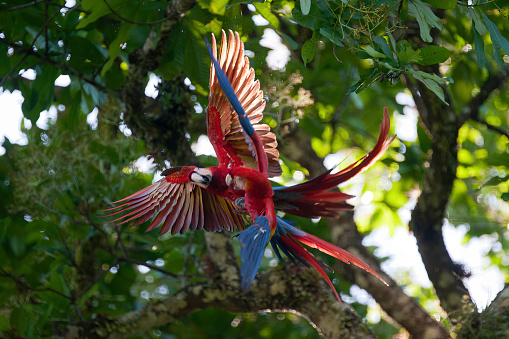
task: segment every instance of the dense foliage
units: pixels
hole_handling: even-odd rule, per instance
[[[138,158],[149,155],[157,169],[186,164],[215,165],[215,158],[196,154],[199,137],[206,134],[205,123],[210,63],[202,37],[228,29],[239,31],[268,102],[264,118],[277,134],[284,172],[279,184],[294,183],[323,171],[322,158],[332,154],[341,169],[367,152],[375,143],[384,105],[393,113],[391,134],[401,133],[381,161],[342,189],[365,198],[353,201],[359,205],[355,216],[347,213],[338,220],[308,220],[294,218],[298,226],[361,256],[377,270],[381,260],[360,242],[372,232],[386,228],[391,235],[403,226],[413,233],[431,283],[429,287],[417,285],[405,272],[395,272],[388,288],[365,277],[359,271],[318,255],[338,271],[331,278],[358,314],[365,321],[351,325],[382,338],[405,332],[418,337],[432,336],[425,331],[470,338],[493,329],[495,338],[509,328],[506,288],[492,308],[479,315],[464,284],[470,270],[453,261],[443,242],[442,225],[465,227],[464,242],[492,238],[485,257],[509,282],[509,93],[506,81],[509,76],[509,1],[399,0],[334,1],[330,0],[184,0],[162,1],[140,0],[21,0],[0,2],[0,84],[4,91],[21,91],[28,144],[23,146],[4,141],[5,154],[0,157],[0,337],[48,337],[56,333],[71,337],[70,325],[96,335],[131,335],[139,337],[318,337],[318,333],[299,313],[319,324],[311,315],[301,311],[314,302],[304,294],[293,304],[294,290],[272,308],[258,302],[262,293],[255,289],[248,296],[237,290],[240,300],[193,300],[193,308],[159,324],[145,319],[143,329],[136,318],[120,318],[136,310],[143,312],[163,300],[191,302],[184,298],[186,290],[212,282],[229,297],[232,287],[214,274],[221,268],[210,249],[215,240],[199,231],[173,236],[107,223],[100,209],[152,183],[153,173],[140,173]],[[275,287],[288,271],[305,287],[328,291],[314,275],[312,287],[308,273],[290,265],[280,265],[269,250],[261,263]],[[268,47],[270,32],[276,32],[289,55],[279,69],[270,68],[266,62],[275,55]],[[36,125],[42,110],[56,110],[59,116],[44,130]],[[380,306],[360,300],[354,285],[366,289]],[[156,97],[144,95],[149,78],[159,78]],[[320,309],[324,314],[344,312],[332,301]],[[69,85],[55,85],[56,78],[69,76]],[[324,334],[335,337],[344,332],[321,328]],[[86,123],[97,112],[97,124]],[[238,254],[238,240],[230,240]],[[401,216],[411,212],[410,222]],[[27,78],[30,69],[36,77]]]

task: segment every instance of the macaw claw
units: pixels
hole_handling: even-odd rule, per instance
[[[250,287],[254,279],[262,258],[271,236],[271,233],[268,219],[264,216],[258,216],[255,220],[253,225],[240,233],[238,239],[242,245],[240,254],[242,263],[241,262],[240,274],[242,279],[241,282],[241,286],[246,292]]]

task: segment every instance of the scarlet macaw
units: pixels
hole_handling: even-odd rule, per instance
[[[248,137],[252,140],[255,147],[253,151],[258,161],[258,171],[243,167],[232,168],[230,173],[245,179],[245,205],[252,219],[255,219],[254,225],[241,232],[239,240],[243,245],[241,252],[242,266],[241,265],[242,287],[247,290],[253,280],[261,260],[264,251],[269,239],[280,261],[279,247],[290,258],[295,257],[305,264],[313,266],[323,277],[334,291],[339,301],[339,297],[322,268],[331,269],[313,256],[299,244],[295,239],[307,244],[348,263],[351,261],[381,278],[358,258],[343,250],[318,238],[297,229],[275,215],[271,198],[272,189],[266,177],[266,157],[261,148],[262,144],[254,131],[246,114],[227,76],[216,59],[215,54],[205,39],[210,57],[217,73],[216,77],[223,91],[238,115],[240,123]],[[306,183],[291,188],[281,189],[279,194],[282,198],[290,192],[297,193],[290,201],[304,204],[318,205],[322,208],[326,207],[339,209],[345,205],[344,201],[351,196],[335,192],[323,192],[359,173],[376,160],[392,141],[387,136],[390,122],[388,118],[387,110],[385,110],[381,136],[374,151],[364,157],[336,175],[329,175],[330,171]],[[226,46],[226,40],[223,32],[222,46]],[[331,212],[317,210],[315,213],[327,214]],[[232,34],[229,45],[232,46]],[[278,236],[273,237],[276,231]]]
[[[280,175],[281,169],[278,161],[277,142],[267,125],[259,124],[265,104],[258,82],[254,80],[254,71],[249,68],[249,63],[238,35],[230,32],[230,45],[226,41],[226,35],[223,30],[221,51],[218,61],[214,60],[216,48],[214,35],[210,84],[209,105],[207,109],[207,125],[209,137],[218,157],[219,166],[202,169],[191,166],[170,168],[162,173],[166,177],[152,185],[116,203],[124,203],[112,209],[123,207],[112,215],[132,209],[129,213],[115,220],[123,223],[139,218],[135,226],[157,215],[147,230],[152,230],[162,223],[161,234],[171,229],[172,234],[183,233],[188,229],[203,229],[210,231],[218,231],[222,228],[232,231],[236,226],[242,231],[238,238],[243,245],[241,252],[242,264],[241,268],[242,286],[247,291],[254,278],[266,245],[270,241],[277,255],[281,259],[279,249],[292,260],[296,259],[318,270],[339,298],[329,279],[322,268],[331,269],[316,258],[297,242],[299,241],[348,263],[352,262],[383,280],[362,260],[339,248],[292,226],[285,220],[275,216],[274,207],[289,213],[306,217],[337,216],[337,210],[353,208],[345,202],[351,195],[329,191],[364,170],[375,161],[388,147],[392,139],[387,138],[390,123],[385,109],[380,136],[374,149],[365,156],[342,171],[332,174],[328,171],[310,181],[291,187],[271,188],[268,176]],[[235,211],[238,207],[233,204],[240,198],[245,198],[245,207],[255,225],[244,230],[243,220]],[[233,89],[224,91],[219,88],[232,83]],[[221,69],[227,74],[219,84]],[[238,104],[231,105],[237,99]]]

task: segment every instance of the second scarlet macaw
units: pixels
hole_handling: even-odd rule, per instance
[[[189,229],[203,229],[212,231],[241,229],[239,240],[243,245],[241,251],[241,264],[242,287],[247,290],[253,281],[265,248],[270,241],[277,255],[281,259],[279,249],[291,259],[316,268],[340,300],[323,268],[331,270],[304,248],[299,242],[314,248],[348,263],[353,263],[380,278],[377,273],[361,260],[344,250],[298,229],[275,215],[275,208],[293,214],[306,217],[337,216],[337,210],[352,209],[345,201],[353,196],[331,190],[367,168],[388,148],[392,139],[387,138],[390,122],[385,109],[379,138],[373,150],[353,164],[335,174],[328,171],[317,177],[301,184],[290,187],[272,188],[267,177],[281,174],[275,137],[267,125],[259,124],[265,103],[258,81],[254,81],[254,72],[250,67],[238,34],[230,33],[230,45],[226,41],[226,35],[223,30],[220,56],[216,59],[216,46],[214,36],[211,56],[213,63],[211,69],[209,103],[207,110],[207,126],[209,138],[216,152],[219,162],[218,166],[200,169],[193,166],[171,168],[162,173],[166,177],[146,188],[115,203],[122,203],[113,209],[122,208],[112,214],[130,211],[116,220],[124,223],[138,218],[136,225],[156,216],[147,230],[151,230],[162,224],[160,232],[183,233]],[[253,226],[244,229],[244,220],[235,210],[245,209],[253,221]],[[239,199],[244,201],[244,206],[236,206]]]

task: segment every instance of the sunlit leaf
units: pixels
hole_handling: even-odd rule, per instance
[[[409,15],[415,17],[418,22],[420,29],[420,35],[422,39],[426,42],[432,42],[432,38],[430,34],[430,30],[434,27],[440,29],[442,28],[443,23],[433,12],[426,4],[419,0],[408,0],[408,11]]]

